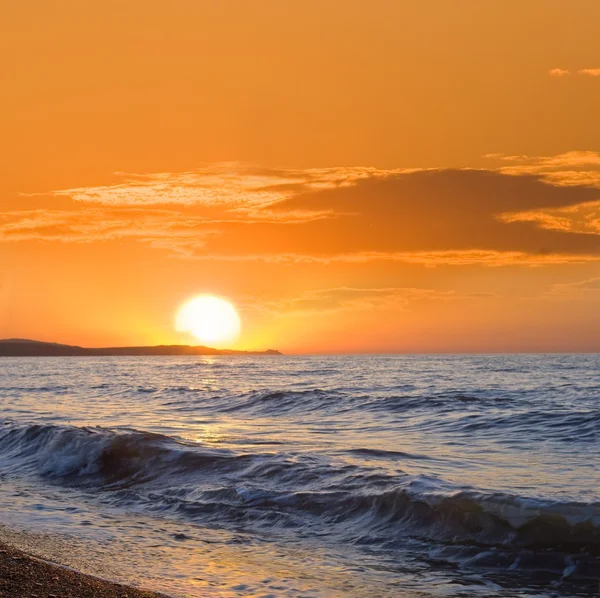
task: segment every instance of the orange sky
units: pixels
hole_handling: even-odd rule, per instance
[[[286,352],[466,351],[600,351],[600,35],[600,4],[595,0],[414,1],[394,0],[175,0],[1,1],[0,66],[4,82],[0,103],[0,337],[24,337],[88,345],[194,342],[174,329],[174,312],[183,301],[202,292],[228,297],[240,311],[244,330],[235,348],[277,348]]]

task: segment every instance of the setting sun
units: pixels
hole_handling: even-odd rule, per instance
[[[216,345],[235,341],[239,336],[241,325],[240,318],[232,304],[225,300],[214,296],[204,295],[192,299],[184,304],[178,311],[176,318],[176,331],[181,332],[186,332],[192,335],[201,342]]]

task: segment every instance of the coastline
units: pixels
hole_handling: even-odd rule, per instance
[[[103,347],[91,348],[48,342],[23,339],[0,339],[0,357],[139,357],[162,356],[243,356],[247,357],[262,356],[282,356],[279,351],[271,349],[260,351],[251,351],[224,349],[217,349],[205,346],[185,345],[128,346],[116,347]]]
[[[57,597],[70,596],[80,598],[169,598],[167,595],[106,581],[51,562],[45,561],[32,556],[1,541],[0,546],[0,597],[7,597],[20,598],[24,596],[35,597]]]

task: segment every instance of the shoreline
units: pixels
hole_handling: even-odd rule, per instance
[[[25,596],[33,598],[51,597],[94,598],[172,598],[164,594],[158,593],[108,581],[82,573],[70,568],[32,556],[0,540],[0,597],[6,597],[21,598]]]
[[[254,350],[247,351],[243,350],[217,349],[201,345],[167,345],[104,347],[89,348],[71,345],[24,339],[0,339],[0,357],[121,357],[182,356],[201,356],[205,357],[224,356],[263,357],[282,356],[278,350],[269,349],[260,351]]]

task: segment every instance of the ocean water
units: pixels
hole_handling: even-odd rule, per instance
[[[320,597],[325,596],[596,596],[600,588],[600,355],[498,355],[494,356],[416,356],[61,358],[8,358],[0,361],[0,535],[42,556],[106,577],[182,596]]]

